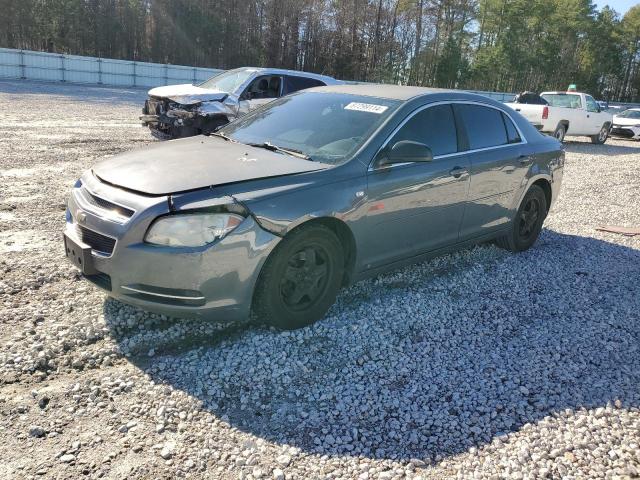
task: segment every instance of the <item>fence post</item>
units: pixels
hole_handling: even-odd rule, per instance
[[[164,67],[165,67],[164,80],[165,80],[164,83],[166,86],[168,83],[168,64],[165,64]]]
[[[193,83],[195,86],[196,82],[197,75],[197,71],[196,67],[193,67]]]
[[[136,68],[136,61],[133,61],[133,86],[135,87],[137,86],[136,75],[137,75]]]
[[[98,84],[102,84],[102,68],[101,63],[102,65],[102,60],[99,56],[97,59],[98,67]]]
[[[21,75],[21,79],[27,79],[26,74],[25,55],[24,50],[20,50],[20,59]]]
[[[60,67],[62,77],[61,80],[61,82],[65,82],[66,81],[65,72],[65,57],[63,53],[61,56],[60,54],[61,62],[61,69]]]

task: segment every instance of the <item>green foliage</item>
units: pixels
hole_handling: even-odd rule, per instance
[[[597,12],[592,0],[169,0],[0,0],[0,46],[127,59],[224,68],[246,65],[265,65],[314,71],[347,79],[514,92],[525,90],[561,89],[572,83],[598,97],[614,100],[640,100],[640,6],[635,6],[622,18],[608,6]]]

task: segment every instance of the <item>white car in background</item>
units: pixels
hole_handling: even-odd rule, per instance
[[[621,137],[639,140],[640,138],[640,108],[631,108],[613,116],[613,124],[611,132],[611,135]]]
[[[547,104],[506,103],[507,105],[521,114],[541,132],[552,135],[561,142],[564,140],[565,135],[576,136],[588,136],[594,144],[603,144],[607,140],[613,119],[611,113],[603,112],[593,97],[584,93],[570,91],[566,92],[544,92],[539,95]]]
[[[178,138],[212,133],[220,127],[258,107],[290,93],[309,88],[344,83],[331,77],[301,71],[251,67],[244,67],[223,72],[198,85],[186,84],[162,86],[151,89],[148,93],[149,97],[145,102],[140,119],[144,126],[148,126],[153,136],[160,139]]]

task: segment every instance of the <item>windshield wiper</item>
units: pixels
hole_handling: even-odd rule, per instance
[[[312,161],[312,158],[299,150],[291,149],[280,147],[271,143],[267,141],[262,143],[251,143],[248,145],[258,148],[263,148],[271,151],[284,153],[301,159],[308,160]]]
[[[214,132],[209,134],[209,135],[214,136],[216,136],[232,142],[236,142],[236,140],[235,140],[223,133],[218,131],[219,132]]]

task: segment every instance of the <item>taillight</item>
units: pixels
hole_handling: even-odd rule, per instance
[[[542,114],[542,119],[544,120],[548,119],[549,110],[548,106],[544,106]]]

